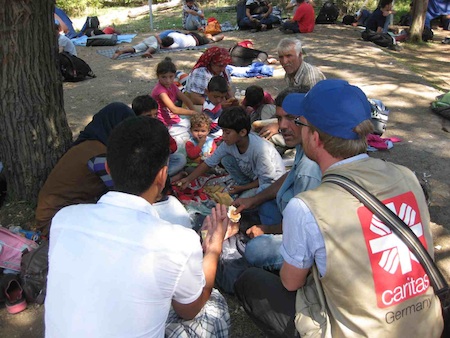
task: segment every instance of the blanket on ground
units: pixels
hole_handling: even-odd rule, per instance
[[[157,52],[159,53],[165,53],[182,51],[189,50],[205,50],[211,46],[209,45],[201,45],[203,46],[198,46],[182,48],[174,48],[162,49]],[[117,49],[118,48],[114,48],[110,49],[103,49],[97,50],[97,53],[106,57],[111,58]],[[145,52],[144,50],[143,52],[135,53],[129,53],[121,54],[117,59],[117,60],[140,56],[144,54]]]
[[[248,66],[244,67],[238,67],[230,65],[227,65],[227,70],[230,72],[231,76],[238,77],[244,77],[248,78],[253,77],[269,77],[273,76],[273,67],[264,64],[260,62],[255,62]]]
[[[117,36],[117,44],[122,43],[130,43],[137,34],[122,34]],[[85,35],[82,36],[77,38],[74,38],[70,40],[77,46],[86,46],[87,41],[88,37]]]

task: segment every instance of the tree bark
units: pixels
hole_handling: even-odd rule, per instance
[[[428,5],[428,0],[413,0],[412,17],[412,21],[410,29],[410,42],[422,42],[422,35],[424,28],[426,13]]]
[[[9,198],[13,200],[24,200],[34,203],[40,188],[56,162],[72,142],[72,134],[67,122],[64,110],[62,82],[56,59],[58,49],[53,16],[54,8],[54,0],[0,0],[0,109],[0,160],[4,163]]]

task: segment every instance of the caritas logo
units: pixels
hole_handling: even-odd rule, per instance
[[[430,284],[428,276],[416,258],[410,251],[404,242],[400,239],[382,222],[365,207],[359,207],[358,213],[366,243],[372,268],[378,307],[383,308],[389,307],[398,303],[426,292]],[[384,200],[383,203],[406,223],[420,240],[423,245],[427,248],[426,242],[423,233],[423,228],[416,200],[412,192],[408,192],[391,199]]]

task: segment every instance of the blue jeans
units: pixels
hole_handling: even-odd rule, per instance
[[[182,170],[186,164],[186,158],[183,153],[177,152],[169,155],[168,176],[172,176],[176,174]]]
[[[276,199],[275,199],[265,202],[259,206],[258,211],[259,216],[260,218],[261,224],[268,225],[276,225],[281,223],[282,221],[282,216],[281,212],[280,212],[277,204]]]
[[[260,24],[264,24],[268,26],[268,28],[272,28],[272,25],[279,22],[278,18],[272,15],[270,15],[266,18],[262,18],[262,15],[258,15],[254,17],[259,20]],[[241,27],[252,28],[257,28],[257,24],[251,21],[248,17],[244,17],[240,22],[239,26]]]
[[[245,257],[251,266],[262,268],[271,271],[276,271],[280,270],[283,262],[283,258],[280,253],[279,250],[282,243],[282,235],[276,235],[266,234],[254,238],[249,241],[246,245],[245,253]]]
[[[294,32],[295,33],[300,33],[299,27],[297,22],[285,22],[282,24],[282,28],[285,30],[290,30]]]
[[[186,30],[195,31],[200,27],[202,27],[202,23],[203,19],[200,17],[195,15],[189,14],[186,18],[185,24],[185,28]]]

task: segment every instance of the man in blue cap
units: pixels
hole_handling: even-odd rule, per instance
[[[243,273],[236,283],[236,293],[250,317],[270,336],[294,336],[296,330],[303,331],[295,322],[296,312],[296,296],[305,284],[307,275],[314,264],[317,268],[324,293],[333,337],[440,337],[443,327],[442,317],[439,300],[435,295],[427,274],[403,242],[383,223],[346,190],[331,183],[322,183],[318,188],[300,193],[288,203],[283,213],[283,241],[280,250],[284,260],[279,277],[260,269],[252,268]],[[306,96],[291,93],[283,102],[283,108],[288,114],[297,115],[296,122],[302,126],[302,144],[306,155],[319,164],[323,175],[338,174],[353,180],[376,196],[410,226],[432,256],[433,246],[426,200],[420,185],[413,172],[404,167],[368,157],[366,137],[372,130],[370,106],[364,93],[358,88],[342,80],[323,80],[312,88]]]

